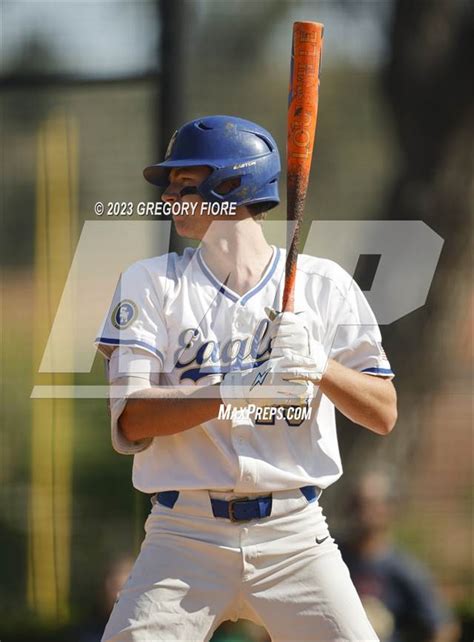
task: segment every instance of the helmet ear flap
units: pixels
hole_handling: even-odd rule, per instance
[[[214,191],[220,195],[225,196],[230,194],[241,185],[241,179],[240,175],[235,177],[232,177],[224,180],[215,187]]]
[[[205,201],[216,202],[232,201],[234,192],[240,188],[242,183],[242,175],[236,175],[235,171],[230,166],[222,169],[214,169],[211,173],[198,187],[198,191]],[[234,198],[235,202],[239,205],[239,198]]]

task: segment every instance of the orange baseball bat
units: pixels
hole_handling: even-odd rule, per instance
[[[323,40],[324,24],[312,22],[295,22],[293,28],[288,109],[287,158],[287,212],[289,244],[286,263],[285,285],[283,296],[283,311],[294,311],[294,298],[299,236],[307,191],[314,145],[318,110],[319,80]]]

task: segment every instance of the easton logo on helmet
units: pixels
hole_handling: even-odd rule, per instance
[[[250,167],[256,165],[256,161],[251,161],[244,163],[240,163],[233,166],[233,168],[234,170],[239,169],[246,167]]]

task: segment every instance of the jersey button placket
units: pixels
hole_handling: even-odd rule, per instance
[[[248,458],[249,452],[249,431],[253,429],[253,422],[243,419],[241,423],[234,423],[231,430],[232,443],[235,451],[239,459],[240,477],[240,482],[247,486],[251,483],[254,478],[249,468],[249,462]],[[247,355],[252,339],[252,316],[248,310],[237,301],[234,308],[231,326],[232,336],[233,339],[238,339],[247,344],[245,357]]]
[[[233,431],[232,438],[238,454],[244,454],[242,452],[245,448],[245,444],[247,443],[246,434],[249,428],[248,426],[238,424],[233,426],[232,431]]]
[[[249,310],[245,306],[240,306],[238,310],[238,317],[239,329],[243,332],[250,337],[252,333],[253,325],[253,318]]]

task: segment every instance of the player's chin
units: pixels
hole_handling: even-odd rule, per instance
[[[173,221],[175,228],[176,232],[179,236],[192,239],[197,238],[193,230],[192,221],[189,221],[186,216],[173,216]]]

